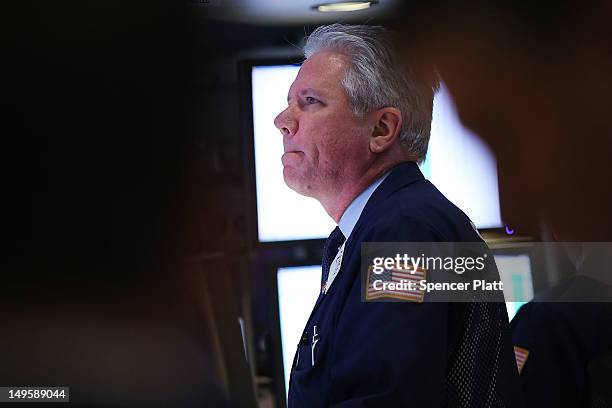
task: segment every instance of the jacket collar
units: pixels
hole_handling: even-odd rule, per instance
[[[382,183],[378,187],[371,196],[363,210],[359,219],[354,227],[352,235],[366,222],[370,219],[370,214],[377,206],[381,202],[382,202],[395,192],[404,187],[417,181],[425,179],[416,162],[403,162],[392,168],[390,173]]]
[[[360,217],[351,234],[351,237],[347,237],[347,245],[351,248],[347,248],[342,263],[344,266],[346,255],[354,245],[351,239],[359,229],[361,225],[369,219],[370,214],[377,205],[379,203],[383,201],[392,194],[403,187],[424,178],[416,163],[412,162],[404,162],[393,168],[390,173],[376,189],[369,199]],[[325,296],[320,293],[305,327],[308,328],[311,320],[319,306]]]

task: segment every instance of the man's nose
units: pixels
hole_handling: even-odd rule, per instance
[[[291,111],[291,107],[287,107],[286,109],[277,115],[274,121],[275,126],[280,130],[283,136],[293,136],[297,131],[298,127],[298,123],[295,117]]]

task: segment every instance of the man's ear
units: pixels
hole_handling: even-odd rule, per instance
[[[391,107],[385,107],[374,112],[375,116],[375,125],[371,136],[369,145],[370,149],[373,153],[381,153],[389,149],[395,142],[400,132],[402,124],[402,114],[398,109]]]

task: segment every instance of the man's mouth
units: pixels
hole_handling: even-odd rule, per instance
[[[292,160],[303,154],[303,151],[292,150],[290,151],[285,151],[281,158],[281,160],[284,165],[288,163]]]

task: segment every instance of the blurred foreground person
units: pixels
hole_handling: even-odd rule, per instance
[[[543,229],[555,242],[612,242],[612,190],[610,186],[610,154],[612,150],[612,123],[609,116],[612,85],[612,9],[609,2],[562,2],[550,7],[543,5],[495,5],[476,2],[461,5],[433,4],[407,10],[401,23],[407,56],[417,53],[434,61],[454,97],[462,120],[491,145],[497,157],[503,219],[520,234],[538,236]],[[578,273],[566,281],[541,293],[521,309],[512,323],[514,345],[527,406],[610,406],[612,402],[612,310],[610,301],[609,250],[594,250],[595,244],[574,245],[560,244],[572,248],[566,252]]]

